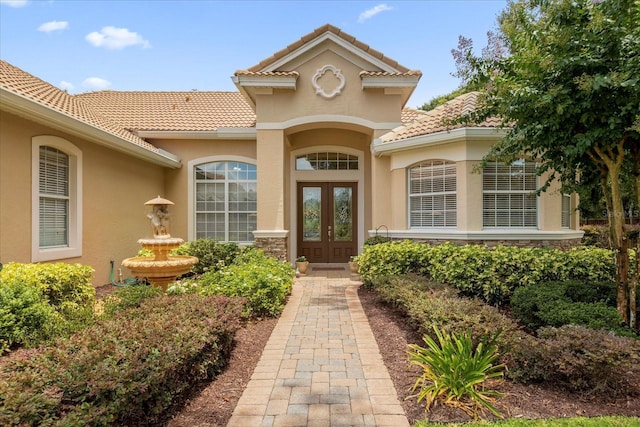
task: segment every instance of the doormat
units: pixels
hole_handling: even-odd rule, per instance
[[[345,269],[345,267],[312,267],[312,270],[315,271],[344,271]]]

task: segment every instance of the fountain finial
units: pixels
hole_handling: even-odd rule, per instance
[[[150,219],[155,239],[156,238],[170,238],[169,229],[169,217],[170,215],[167,208],[168,205],[174,205],[174,203],[166,199],[162,198],[159,196],[144,203],[148,205],[152,206],[152,211],[146,216]]]

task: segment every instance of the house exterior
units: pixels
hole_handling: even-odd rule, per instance
[[[581,238],[575,196],[564,195],[552,188],[537,198],[530,194],[538,185],[533,162],[521,161],[511,165],[491,163],[483,170],[477,170],[483,155],[503,135],[493,120],[474,127],[447,127],[442,121],[474,108],[478,94],[468,93],[430,112],[404,107],[422,76],[334,27],[326,24],[252,67],[234,72],[232,78],[239,92],[127,92],[105,91],[71,95],[4,61],[0,61],[0,262],[79,262],[96,268],[94,285],[109,284],[110,261],[117,265],[138,251],[137,239],[151,235],[144,202],[157,196],[172,200],[170,235],[190,240],[204,237],[258,246],[290,262],[301,254],[318,263],[343,262],[359,252],[365,240],[374,234],[432,242],[444,241],[565,247],[577,244]]]

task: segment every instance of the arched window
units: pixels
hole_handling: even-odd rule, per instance
[[[256,166],[241,162],[229,162],[221,161],[201,164],[194,167],[195,190],[195,238],[209,238],[219,241],[245,243],[252,242],[254,238],[252,233],[256,228],[257,213]]]
[[[536,163],[519,160],[510,165],[499,162],[489,162],[483,170],[483,226],[490,228],[513,228],[517,227],[526,228],[537,227],[537,198],[534,192],[537,188]]]
[[[32,261],[45,261],[80,256],[82,252],[82,217],[81,213],[82,181],[82,154],[78,148],[64,139],[53,136],[37,136],[32,139],[32,156],[33,160],[32,177],[32,190],[34,205],[32,217]]]
[[[429,160],[409,168],[409,225],[414,228],[429,227],[455,227],[457,223],[456,166],[454,162],[439,160]]]

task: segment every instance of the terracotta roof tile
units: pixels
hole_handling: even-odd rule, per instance
[[[205,91],[175,92],[137,92],[101,91],[75,95],[80,99],[102,113],[114,119],[124,127],[133,130],[158,131],[214,131],[221,127],[240,128],[247,128],[254,127],[256,120],[255,113],[239,92],[209,92]]]
[[[427,115],[427,111],[422,110],[413,108],[404,108],[401,113],[401,122],[403,125],[407,125],[426,115]]]
[[[257,64],[249,68],[248,71],[255,72],[265,69],[273,63],[291,53],[308,42],[325,33],[330,32],[337,36],[354,45],[360,49],[377,58],[394,68],[398,69],[399,72],[409,72],[409,69],[401,65],[396,61],[386,56],[380,52],[372,48],[368,45],[358,40],[353,36],[344,32],[338,28],[330,24],[326,24],[306,35]]]
[[[466,127],[462,124],[451,125],[446,122],[458,118],[475,110],[479,93],[477,92],[471,92],[457,97],[434,109],[425,113],[424,115],[414,114],[415,121],[399,127],[384,135],[380,139],[383,143],[395,141]],[[496,127],[500,125],[500,119],[496,118],[491,118],[473,127]],[[405,115],[409,116],[409,112],[405,113],[406,109],[403,112],[403,123]]]
[[[107,116],[102,114],[90,105],[60,89],[0,59],[0,87],[30,100],[36,103],[52,109],[110,134],[154,152],[159,152],[156,147],[128,131]]]

